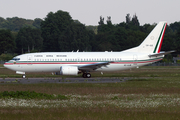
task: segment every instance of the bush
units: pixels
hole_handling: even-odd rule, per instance
[[[56,95],[51,95],[44,93],[37,93],[33,91],[15,91],[17,92],[12,91],[8,92],[9,91],[5,91],[0,93],[0,98],[11,98],[26,99],[58,99],[62,100],[64,99],[68,99],[67,97],[63,95],[59,95],[55,96]]]
[[[0,60],[5,61],[11,60],[13,57],[11,54],[4,54],[4,53],[0,55]]]

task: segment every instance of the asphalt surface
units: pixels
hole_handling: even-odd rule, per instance
[[[46,83],[110,83],[125,82],[125,81],[133,79],[134,78],[128,78],[124,77],[120,78],[115,77],[113,78],[24,78],[26,79],[20,78],[0,78],[0,84],[13,84],[11,83],[16,84],[31,84]]]

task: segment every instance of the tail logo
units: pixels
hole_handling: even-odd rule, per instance
[[[154,36],[151,36],[151,40],[154,40]]]
[[[160,52],[163,40],[165,31],[167,24],[168,23],[165,23],[162,29],[157,42],[156,45],[156,46],[153,53],[159,53]],[[152,35],[151,39],[153,37]]]

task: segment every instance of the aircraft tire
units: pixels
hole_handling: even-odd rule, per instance
[[[26,75],[22,75],[22,78],[26,78]]]
[[[91,74],[89,73],[83,73],[82,77],[85,78],[90,78],[91,76]]]
[[[85,78],[86,78],[86,73],[83,73],[82,77]]]
[[[90,78],[91,76],[91,74],[90,73],[86,73],[86,78]]]

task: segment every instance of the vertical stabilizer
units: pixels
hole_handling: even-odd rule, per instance
[[[139,52],[150,53],[159,53],[161,49],[161,47],[163,40],[164,35],[167,24],[167,22],[159,22],[156,26],[146,38],[141,44],[137,47]]]

